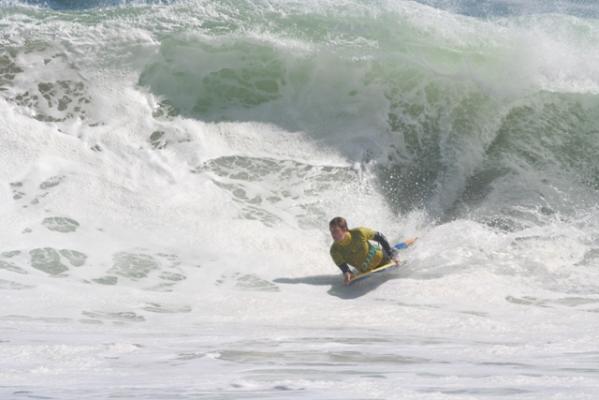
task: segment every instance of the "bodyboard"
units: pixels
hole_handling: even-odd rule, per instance
[[[401,264],[394,262],[396,261],[392,261],[388,263],[373,269],[366,272],[355,274],[347,284],[350,285],[355,281],[360,280],[369,276],[373,274],[387,270],[398,266]],[[412,244],[413,244],[416,239],[410,239],[410,240],[403,242],[397,243],[392,247],[398,250],[408,248]]]
[[[399,264],[393,261],[393,262],[388,263],[368,271],[354,275],[348,283],[348,285],[350,285],[356,281],[367,277],[373,274],[387,270],[399,266]]]

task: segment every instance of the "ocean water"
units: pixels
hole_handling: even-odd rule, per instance
[[[0,399],[596,399],[599,395],[599,81],[599,6],[590,1],[365,1],[361,0],[17,1],[0,1]],[[329,256],[328,220],[344,215],[352,226],[370,226],[395,241],[418,236],[416,244],[401,253],[402,267],[346,287]]]

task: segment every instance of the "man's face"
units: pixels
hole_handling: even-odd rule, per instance
[[[344,229],[338,226],[333,226],[331,227],[330,228],[330,232],[332,237],[336,242],[340,241],[344,238],[345,234],[347,231]]]

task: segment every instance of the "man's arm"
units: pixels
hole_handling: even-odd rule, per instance
[[[347,263],[342,263],[344,264],[338,265],[338,266],[340,270],[341,270],[343,274],[350,273],[352,273],[351,272]]]
[[[348,264],[345,261],[342,255],[332,247],[331,250],[331,256],[333,260],[338,267],[342,272],[344,279],[344,283],[347,284],[349,283],[353,275],[350,269]]]
[[[369,228],[363,227],[358,228],[364,237],[368,240],[372,240],[378,242],[381,246],[383,250],[385,256],[390,259],[395,257],[396,252],[392,249],[384,235],[380,232],[377,232]]]
[[[379,232],[376,232],[373,237],[373,240],[381,244],[383,250],[388,259],[394,259],[395,256],[397,252],[393,249],[392,249],[387,240],[383,234]]]
[[[347,263],[342,263],[344,264],[338,265],[343,274],[344,279],[344,283],[347,284],[350,282],[353,275]]]

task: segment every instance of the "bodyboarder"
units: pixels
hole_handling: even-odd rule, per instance
[[[329,223],[329,229],[334,242],[331,246],[330,253],[333,260],[342,272],[345,285],[349,284],[353,276],[353,274],[349,267],[350,265],[361,273],[368,271],[393,261],[398,264],[397,251],[391,247],[383,234],[366,227],[360,227],[352,229],[348,229],[347,222],[343,217],[335,217]],[[412,243],[414,239],[403,242],[408,245]],[[380,246],[374,245],[371,241],[377,242]]]

